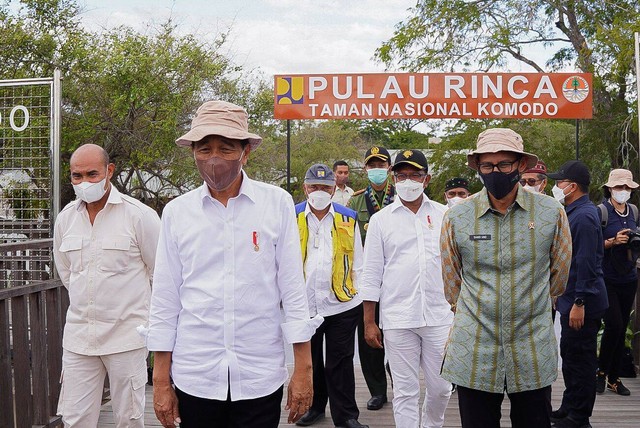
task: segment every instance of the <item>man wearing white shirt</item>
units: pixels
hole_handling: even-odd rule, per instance
[[[294,346],[294,369],[288,388],[287,405],[289,423],[296,421],[310,408],[312,397],[312,367],[309,341],[323,317],[309,318],[294,205],[291,196],[280,188],[252,180],[241,170],[249,155],[262,141],[260,137],[248,132],[248,114],[241,107],[223,101],[209,101],[200,106],[192,122],[190,131],[175,142],[181,146],[190,146],[204,185],[173,200],[164,208],[156,265],[147,346],[154,353],[154,410],[163,426],[173,428],[179,423],[181,428],[220,427],[278,427],[284,382],[288,378],[282,337]],[[285,321],[281,320],[280,303],[284,309]]]
[[[331,200],[346,207],[350,199],[354,195],[354,190],[347,185],[350,173],[348,164],[343,160],[338,160],[333,165],[333,170],[335,177],[336,185],[334,193]]]
[[[324,164],[315,164],[306,171],[303,187],[308,200],[295,206],[307,288],[307,296],[311,315],[321,315],[324,319],[311,340],[314,394],[312,407],[296,424],[300,426],[310,426],[324,417],[326,405],[329,400],[333,422],[337,428],[369,428],[358,422],[359,412],[355,398],[355,384],[353,363],[355,332],[359,321],[362,317],[362,301],[357,293],[356,281],[359,277],[362,260],[362,246],[356,220],[356,212],[337,203],[331,203],[331,197],[335,190],[336,179],[332,170]],[[326,337],[326,358],[323,344]]]
[[[144,428],[144,418],[147,351],[143,339],[135,329],[141,324],[146,326],[160,220],[155,211],[133,198],[122,194],[110,183],[115,167],[104,149],[94,144],[85,144],[74,152],[70,160],[71,180],[77,199],[68,204],[57,216],[54,229],[54,257],[57,270],[64,286],[68,289],[70,304],[67,312],[63,338],[63,362],[62,385],[58,409],[65,427],[96,427],[98,422],[105,376],[109,376],[111,400],[116,427]]]
[[[365,339],[373,347],[382,348],[381,333],[374,320],[375,303],[379,301],[380,315],[380,327],[384,332],[384,344],[393,376],[393,409],[396,426],[400,428],[430,428],[443,426],[445,410],[451,394],[451,385],[439,375],[445,344],[453,317],[443,293],[439,245],[440,227],[446,207],[427,198],[423,191],[430,181],[427,160],[420,150],[406,150],[398,153],[392,169],[398,198],[371,218],[367,232],[361,286],[361,294],[364,301]],[[426,391],[421,419],[419,412],[419,368],[424,372]]]

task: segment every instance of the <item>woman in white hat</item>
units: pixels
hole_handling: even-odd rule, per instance
[[[605,253],[603,261],[603,269],[609,302],[609,306],[604,317],[605,326],[600,348],[596,391],[602,394],[606,388],[620,395],[630,395],[630,391],[623,385],[618,376],[624,348],[626,328],[629,322],[631,307],[636,293],[637,281],[636,259],[631,254],[628,244],[630,231],[636,230],[638,221],[638,208],[628,203],[632,191],[639,186],[633,179],[631,171],[624,169],[615,169],[610,172],[608,180],[603,186],[606,200],[599,206],[602,220]]]

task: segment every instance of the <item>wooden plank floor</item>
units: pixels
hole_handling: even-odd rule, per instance
[[[624,378],[623,383],[631,390],[631,396],[627,397],[619,396],[609,391],[597,396],[591,423],[594,428],[640,428],[640,378]],[[378,427],[383,428],[395,426],[393,419],[391,402],[378,411],[366,411],[366,401],[370,397],[359,366],[356,366],[356,397],[361,413],[359,419],[361,423],[368,424],[371,428]],[[461,427],[457,397],[455,393],[451,397],[445,416],[445,427]],[[145,416],[145,427],[161,427],[154,414],[151,397],[152,393],[151,386],[147,386],[147,396]],[[102,408],[98,428],[114,428],[110,404],[106,403]],[[554,410],[559,407],[564,386],[560,377],[553,386],[552,400]],[[501,427],[511,427],[509,419],[509,406],[508,397],[504,398]],[[326,428],[333,427],[329,413],[329,408],[327,407],[327,417],[321,422],[313,426],[319,428]],[[286,414],[283,408],[280,427],[293,426],[286,423]],[[389,400],[393,397],[389,389]]]

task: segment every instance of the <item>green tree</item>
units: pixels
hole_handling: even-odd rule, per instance
[[[357,129],[340,121],[325,121],[321,122],[307,121],[291,121],[291,193],[297,203],[305,199],[302,187],[306,170],[315,163],[324,163],[331,167],[336,160],[342,159],[352,163],[361,159],[364,153],[362,141]],[[278,135],[272,136],[268,134],[261,146],[252,155],[249,161],[248,172],[258,179],[274,183],[286,189],[286,121],[282,121]],[[357,167],[351,182],[358,181]]]
[[[138,198],[160,210],[169,197],[179,194],[201,183],[189,151],[175,146],[174,140],[189,128],[192,115],[203,100],[222,99],[236,102],[250,110],[252,124],[263,123],[261,130],[269,133],[269,121],[265,119],[265,85],[260,77],[246,75],[221,52],[228,33],[220,33],[214,40],[206,41],[193,35],[180,35],[171,19],[157,26],[148,26],[143,32],[124,26],[97,32],[89,32],[82,29],[79,19],[81,10],[76,0],[21,0],[16,8],[4,3],[0,6],[0,42],[12,48],[0,51],[0,78],[50,77],[56,67],[63,71],[62,179],[64,203],[73,197],[67,174],[69,157],[73,150],[83,143],[95,143],[104,147],[116,165],[115,185],[123,192]]]
[[[6,0],[0,6],[0,44],[3,48],[0,54],[0,76],[4,79],[33,78],[51,76],[56,67],[67,73],[82,56],[86,34],[80,24],[79,15],[80,9],[76,0],[19,0],[13,9]]]
[[[218,94],[225,84],[225,75],[230,69],[229,60],[217,53],[224,40],[224,36],[209,45],[190,35],[176,36],[176,26],[169,20],[152,35],[142,34],[127,27],[119,27],[102,34],[88,36],[86,61],[70,74],[65,82],[65,105],[64,120],[65,150],[68,154],[79,145],[90,142],[98,144],[105,148],[116,165],[115,183],[121,191],[143,200],[161,204],[169,196],[180,194],[193,187],[198,180],[189,151],[177,148],[174,142],[179,133],[188,130],[191,116],[206,97]]]
[[[409,17],[397,25],[392,37],[377,49],[375,56],[389,67],[411,71],[456,70],[471,71],[476,70],[493,71],[505,68],[512,59],[528,65],[538,72],[551,71],[574,67],[581,71],[594,73],[594,120],[582,122],[581,141],[581,157],[591,168],[596,182],[600,182],[612,167],[636,165],[637,155],[626,156],[629,142],[638,140],[635,106],[630,101],[634,98],[633,79],[633,33],[640,30],[640,4],[637,0],[591,1],[539,0],[525,2],[514,0],[489,1],[441,0],[420,0],[409,12]],[[543,127],[549,127],[547,134],[564,127],[567,121],[545,121]],[[531,54],[536,49],[549,53],[546,62],[540,64]],[[518,127],[518,121],[501,121],[508,126]],[[468,149],[474,140],[468,140]]]
[[[561,164],[570,159],[574,158],[574,125],[568,121],[508,120],[478,120],[476,121],[458,121],[452,128],[440,144],[431,146],[429,160],[433,177],[429,186],[430,194],[437,200],[443,202],[444,185],[448,179],[455,177],[466,177],[470,183],[470,191],[475,192],[481,189],[482,185],[476,176],[475,172],[467,167],[467,154],[474,145],[479,132],[491,127],[508,127],[521,134],[523,138],[525,151],[535,154],[544,161],[550,171],[556,170]]]

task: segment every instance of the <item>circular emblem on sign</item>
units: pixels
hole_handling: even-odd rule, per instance
[[[373,155],[377,155],[379,152],[379,148],[377,147],[372,147],[371,150],[371,154]]]
[[[583,78],[579,76],[573,76],[564,81],[562,89],[563,95],[569,102],[574,103],[579,103],[585,100],[589,94],[590,89],[587,81]]]
[[[403,151],[403,156],[408,159],[409,158],[411,157],[413,153],[411,152],[413,151],[407,150],[404,153]]]

